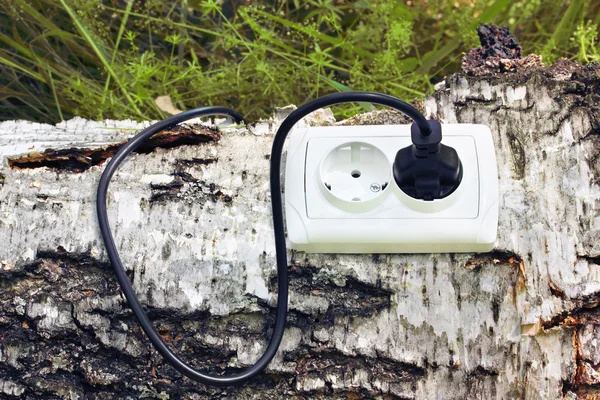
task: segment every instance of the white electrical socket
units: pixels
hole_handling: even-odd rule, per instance
[[[394,179],[392,169],[396,154],[401,148],[411,145],[410,125],[352,126],[339,126],[298,128],[291,131],[286,163],[285,194],[288,247],[308,252],[331,253],[428,253],[451,252],[486,252],[493,248],[496,238],[498,219],[498,184],[496,158],[491,132],[487,126],[471,124],[442,124],[442,143],[456,149],[463,166],[463,178],[457,189],[445,198],[431,201],[419,200],[406,195],[397,185]]]

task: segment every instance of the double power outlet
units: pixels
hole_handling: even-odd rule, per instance
[[[308,127],[295,129],[291,132],[286,165],[285,196],[288,244],[291,248],[308,252],[331,253],[428,253],[451,252],[483,252],[491,250],[495,243],[498,219],[498,186],[497,169],[492,134],[487,126],[471,124],[444,124],[442,143],[455,149],[462,163],[463,177],[457,189],[445,198],[431,201],[420,200],[409,196],[400,189],[393,176],[393,162],[399,149],[412,145],[409,125]]]

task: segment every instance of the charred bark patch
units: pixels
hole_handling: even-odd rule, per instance
[[[150,203],[163,202],[167,202],[177,198],[177,194],[179,194],[184,186],[184,180],[180,177],[176,177],[172,182],[165,184],[151,184],[152,195],[150,199]]]
[[[514,179],[519,180],[523,179],[524,175],[525,175],[526,159],[525,151],[523,145],[517,136],[512,132],[508,130],[507,135],[509,141],[509,145],[511,149],[511,154],[513,159]]]
[[[173,173],[171,174],[174,178],[171,182],[163,184],[151,184],[151,188],[152,194],[150,200],[150,204],[165,203],[176,201],[182,201],[189,204],[198,203],[203,207],[207,200],[214,202],[221,201],[227,204],[233,202],[233,197],[221,191],[216,184],[207,182],[196,178],[189,172],[190,168],[209,165],[217,162],[219,158],[193,158],[191,159],[180,159],[175,161],[175,168]]]
[[[521,256],[511,251],[498,249],[491,252],[485,253],[480,253],[476,254],[468,260],[465,264],[465,268],[476,270],[480,269],[484,265],[495,264],[509,264],[519,266],[524,262]]]
[[[570,397],[566,397],[567,394],[571,393],[576,396],[575,398],[581,400],[597,400],[600,392],[600,384],[584,385],[573,385],[567,382],[563,382],[563,393],[566,399]]]
[[[303,296],[313,296],[318,299],[326,300],[329,305],[322,318],[314,322],[332,323],[335,316],[370,316],[376,313],[389,308],[391,304],[391,298],[392,292],[381,287],[381,282],[375,285],[362,282],[351,276],[344,276],[344,285],[340,287],[340,282],[320,273],[318,268],[307,266],[293,266],[289,271],[290,291]],[[274,277],[271,283],[274,288],[278,287]]]
[[[471,372],[471,376],[477,377],[488,376],[493,377],[497,377],[499,374],[499,372],[495,370],[491,369],[484,368],[483,366],[478,366],[475,370]]]
[[[194,158],[190,159],[180,159],[176,161],[176,170],[180,170],[182,168],[188,168],[201,165],[209,165],[214,163],[218,161],[218,158]]]
[[[585,255],[585,256],[580,255],[576,258],[581,259],[582,259],[586,261],[590,264],[593,264],[600,265],[600,256],[589,256]]]
[[[375,358],[360,356],[348,356],[336,351],[313,352],[309,355],[299,357],[296,361],[297,387],[301,387],[303,391],[334,394],[338,393],[332,386],[358,374],[364,374],[363,378],[370,384],[379,381],[382,386],[401,383],[408,384],[411,391],[406,394],[407,398],[412,398],[417,386],[417,382],[426,375],[426,369],[413,364],[406,363],[381,357]],[[358,397],[348,397],[351,398],[372,398],[377,394],[372,391],[367,391],[360,387],[360,382],[355,382],[356,390],[346,392]],[[383,392],[378,393],[391,399],[405,398]],[[315,381],[323,383],[322,388],[312,389]]]
[[[590,121],[592,125],[592,130],[590,134],[596,135],[600,134],[600,66],[596,63],[580,67],[574,71],[571,77],[571,81],[578,83],[577,90],[574,94],[578,96],[578,104],[589,112],[590,116]]]
[[[21,156],[8,158],[8,165],[14,169],[29,169],[45,167],[55,170],[78,173],[83,172],[90,168],[101,164],[116,153],[127,141],[95,148],[75,148],[55,150],[49,149],[42,152],[34,152]],[[158,148],[171,148],[186,145],[195,145],[200,143],[219,140],[221,135],[218,129],[195,124],[187,126],[177,126],[157,134],[140,146],[135,152],[142,154],[147,154]]]
[[[600,380],[598,377],[600,370],[598,363],[594,354],[589,354],[595,352],[597,332],[593,332],[599,327],[595,324],[581,326],[573,331],[572,342],[575,354],[575,373],[573,378],[568,381],[563,381],[563,394],[570,392],[575,394],[582,399],[597,399],[600,386]],[[590,327],[593,339],[591,343],[584,343],[585,331]],[[585,338],[589,342],[590,337]]]
[[[12,323],[18,323],[28,332],[35,327],[34,321],[45,318],[44,309],[51,309],[56,315],[49,318],[59,318],[55,322],[56,327],[51,334],[60,336],[62,331],[68,336],[74,327],[72,323],[72,310],[69,304],[95,297],[115,296],[118,292],[118,288],[105,263],[99,262],[89,255],[46,251],[40,253],[40,257],[17,270],[1,274],[0,287],[0,316],[4,319],[12,319]]]
[[[150,200],[150,204],[165,203],[176,201],[182,201],[190,204],[197,203],[204,205],[208,199],[213,202],[222,201],[227,204],[233,202],[233,196],[224,193],[218,188],[216,184],[193,178],[190,174],[176,171],[174,180],[166,184],[151,184],[152,194]]]
[[[541,326],[545,329],[550,329],[556,327],[564,327],[568,328],[579,327],[590,324],[600,324],[600,293],[596,293],[584,298],[574,300],[576,305],[574,309],[558,314],[551,319],[543,322]]]
[[[564,290],[557,286],[554,282],[550,280],[549,283],[549,289],[551,294],[556,297],[557,297],[567,301],[568,297]]]
[[[112,145],[100,148],[92,149],[83,149],[75,148],[56,150],[48,149],[43,152],[33,152],[23,156],[8,158],[8,163],[11,168],[16,169],[31,169],[45,167],[55,170],[70,172],[82,172],[96,165],[100,165],[107,159],[114,155],[123,143],[116,145]]]

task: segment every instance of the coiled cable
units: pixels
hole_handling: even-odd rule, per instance
[[[275,135],[270,158],[270,182],[278,282],[277,310],[274,330],[264,354],[254,365],[236,374],[225,376],[210,375],[197,370],[184,362],[167,346],[148,317],[138,299],[122,264],[110,228],[107,212],[107,192],[110,181],[119,166],[127,156],[141,146],[144,142],[157,133],[193,118],[215,115],[225,115],[231,117],[238,123],[244,120],[242,115],[229,108],[212,106],[196,109],[181,113],[149,126],[136,135],[113,156],[102,174],[97,191],[97,213],[101,233],[107,252],[108,257],[114,269],[117,280],[130,306],[144,331],[155,348],[174,368],[187,377],[207,385],[220,386],[236,385],[248,381],[263,371],[276,354],[284,333],[287,313],[288,291],[287,259],[280,175],[282,153],[286,137],[296,123],[312,112],[324,107],[351,102],[367,102],[387,106],[402,112],[414,120],[423,135],[429,135],[431,129],[427,120],[417,109],[405,102],[389,95],[367,92],[343,92],[324,96],[309,102],[292,112],[283,122]]]

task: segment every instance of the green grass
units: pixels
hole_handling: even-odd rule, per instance
[[[475,28],[483,22],[510,26],[527,53],[539,53],[548,64],[563,56],[585,62],[600,61],[596,29],[600,21],[600,4],[592,0],[409,0],[272,0],[268,1],[196,0],[163,1],[157,0],[0,0],[0,120],[19,119],[54,122],[77,115],[93,119],[105,118],[146,120],[166,117],[153,100],[158,96],[169,95],[176,108],[184,109],[217,104],[231,106],[251,119],[270,115],[274,107],[293,103],[298,104],[327,93],[352,90],[368,90],[388,93],[410,101],[420,99],[432,91],[433,84],[459,68],[462,54],[478,44]],[[350,114],[369,105],[357,105],[337,109],[339,114]]]

